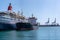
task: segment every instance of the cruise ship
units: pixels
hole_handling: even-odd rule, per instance
[[[11,2],[8,7],[8,11],[2,12],[0,12],[0,30],[6,30],[15,29],[16,27],[15,22],[15,18],[11,16],[14,15],[12,11],[11,12],[12,9]]]
[[[0,13],[0,30],[13,30],[17,28],[16,25],[17,22],[24,21],[20,19],[24,19],[24,16],[19,15],[19,11],[18,13],[16,13],[12,11],[12,7],[11,3],[9,3],[8,10],[9,11],[1,12]]]

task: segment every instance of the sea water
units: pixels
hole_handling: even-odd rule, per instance
[[[18,31],[14,30],[6,31],[0,31],[0,40],[60,40],[60,27],[58,26],[54,27],[38,27],[40,28],[36,30],[24,31]]]

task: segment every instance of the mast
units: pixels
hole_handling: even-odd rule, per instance
[[[33,18],[33,14],[32,12],[32,16]]]
[[[23,16],[23,10],[21,8],[21,16]]]

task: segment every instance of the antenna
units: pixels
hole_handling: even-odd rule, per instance
[[[18,15],[21,15],[19,13],[21,12],[19,11],[18,10]]]
[[[21,8],[21,14],[23,17],[23,10]]]
[[[33,14],[32,12],[32,16],[33,18]]]
[[[54,23],[56,23],[56,19],[55,17]]]

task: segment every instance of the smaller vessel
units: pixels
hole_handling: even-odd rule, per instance
[[[22,19],[16,23],[17,30],[31,30],[38,29],[38,27],[36,25],[36,20],[38,20],[34,17],[33,16],[32,14],[32,18],[25,19],[27,18]]]
[[[23,12],[22,10],[21,14],[22,18],[20,20],[19,18],[17,22],[16,23],[16,30],[32,30],[33,29],[31,24],[27,22],[29,21],[24,17]]]

